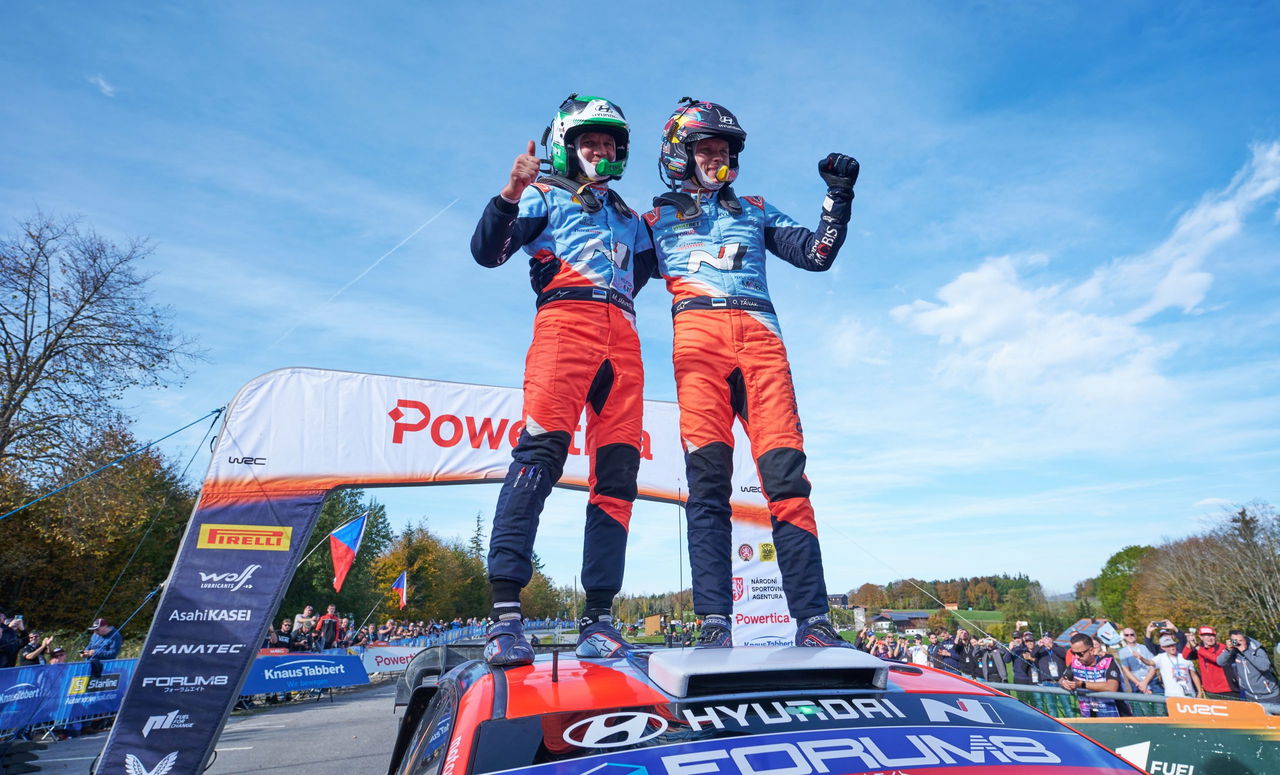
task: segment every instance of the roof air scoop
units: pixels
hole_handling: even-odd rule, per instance
[[[675,697],[683,698],[741,692],[782,691],[796,689],[854,689],[883,690],[887,686],[888,664],[856,649],[791,647],[744,647],[720,649],[671,649],[654,651],[648,658],[648,676],[662,690]]]

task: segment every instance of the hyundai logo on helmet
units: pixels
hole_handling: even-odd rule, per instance
[[[657,715],[646,713],[611,713],[592,717],[576,723],[566,729],[562,736],[564,740],[576,746],[586,748],[611,748],[635,745],[663,734],[668,728],[667,722]]]

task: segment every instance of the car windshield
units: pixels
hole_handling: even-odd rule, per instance
[[[1123,760],[1055,721],[1013,699],[999,696],[904,694],[868,696],[812,695],[742,701],[689,702],[565,713],[489,721],[480,725],[472,775],[518,770],[549,775],[661,775],[796,775],[882,772],[896,768],[1008,767],[1010,772],[1035,772],[1041,767],[1093,767],[1112,772],[1134,772]]]

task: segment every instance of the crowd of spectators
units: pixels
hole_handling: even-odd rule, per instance
[[[24,616],[18,614],[10,617],[7,611],[0,610],[0,668],[34,666],[48,664],[61,664],[68,661],[67,650],[54,642],[53,636],[46,636],[40,630],[28,629]],[[103,661],[116,658],[119,654],[122,644],[120,632],[106,620],[99,617],[92,623],[86,632],[91,633],[87,646],[79,652],[80,658],[90,663],[92,676],[101,675]]]
[[[1182,631],[1167,618],[1148,623],[1141,644],[1135,628],[1119,627],[1119,643],[1108,645],[1097,636],[1071,631],[1067,645],[1059,644],[1050,633],[1016,632],[1006,645],[990,637],[974,638],[965,628],[905,636],[866,629],[856,634],[855,646],[882,659],[926,665],[987,682],[1059,687],[1079,694],[1082,715],[1112,716],[1124,713],[1124,703],[1114,700],[1088,697],[1090,692],[1124,692],[1280,703],[1280,685],[1268,654],[1258,641],[1236,628],[1220,643],[1216,628],[1206,625]]]
[[[269,630],[262,644],[263,648],[286,649],[292,652],[313,652],[328,649],[371,645],[442,634],[448,631],[467,627],[486,626],[487,620],[474,617],[466,619],[459,617],[449,621],[441,621],[433,619],[416,621],[388,619],[380,626],[370,624],[362,626],[356,623],[353,613],[338,614],[336,604],[328,604],[325,614],[317,615],[310,604],[293,617],[281,619],[279,626]]]

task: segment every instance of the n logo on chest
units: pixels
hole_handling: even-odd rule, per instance
[[[706,264],[720,271],[730,271],[742,269],[742,258],[746,252],[745,247],[738,243],[730,243],[721,247],[717,255],[713,255],[705,250],[697,249],[690,251],[687,271],[691,274],[697,272],[702,265]]]
[[[616,266],[620,269],[625,271],[629,268],[630,250],[627,245],[615,242],[612,251],[607,251],[601,239],[593,238],[587,242],[578,257],[578,261],[586,261],[591,259],[597,254],[603,255]]]

